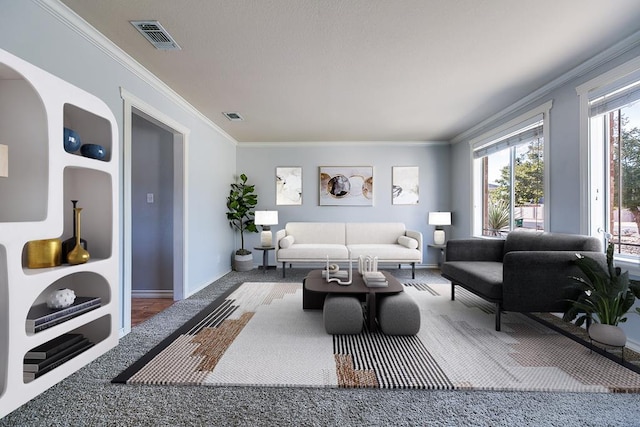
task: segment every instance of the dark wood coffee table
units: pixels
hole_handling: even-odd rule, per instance
[[[336,282],[326,282],[326,279],[322,277],[322,270],[311,270],[303,281],[303,309],[323,309],[325,296],[329,293],[344,294],[351,294],[357,297],[362,301],[366,301],[368,322],[369,331],[376,330],[376,294],[389,294],[403,292],[403,285],[388,272],[382,272],[385,276],[389,285],[388,287],[367,287],[364,282],[362,276],[356,271],[353,272],[353,277],[352,284],[346,286],[337,284]]]

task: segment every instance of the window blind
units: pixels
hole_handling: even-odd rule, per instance
[[[473,154],[474,160],[503,150],[511,147],[528,144],[537,140],[543,137],[543,120],[540,120],[526,127],[521,129],[515,133],[505,136],[479,148],[474,150]]]
[[[593,117],[613,111],[640,100],[640,75],[635,74],[619,81],[614,84],[606,86],[590,94],[589,107],[589,116]]]

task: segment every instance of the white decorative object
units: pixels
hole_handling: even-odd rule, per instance
[[[361,255],[359,258],[358,269],[359,273],[363,276],[365,272],[376,272],[378,269],[378,257],[365,256]]]
[[[352,284],[352,264],[351,253],[349,250],[349,268],[348,270],[347,281],[342,281],[340,277],[335,277],[340,275],[343,279],[345,274],[339,274],[344,272],[336,270],[335,269],[333,274],[331,271],[333,264],[329,264],[329,257],[327,256],[326,264],[326,268],[323,273],[323,277],[325,277],[327,282],[336,282],[340,285],[346,286]]]
[[[428,219],[429,225],[435,225],[436,227],[434,234],[434,245],[444,245],[446,240],[445,233],[443,229],[438,227],[446,225],[451,225],[451,212],[429,212]]]
[[[46,302],[47,306],[52,309],[60,309],[68,307],[72,305],[75,300],[76,295],[74,291],[70,289],[67,288],[63,289],[59,289],[52,292],[49,295]]]
[[[256,225],[261,225],[263,230],[261,233],[261,243],[262,247],[271,247],[273,243],[272,237],[272,233],[269,226],[278,224],[278,211],[269,211],[265,210],[263,211],[256,211],[254,221]]]

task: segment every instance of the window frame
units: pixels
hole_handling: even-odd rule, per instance
[[[479,162],[474,157],[474,152],[478,150],[491,145],[492,143],[524,129],[541,120],[542,120],[544,146],[543,153],[544,169],[543,174],[544,186],[544,231],[548,231],[550,218],[550,203],[551,197],[549,176],[550,162],[549,113],[553,105],[552,99],[526,112],[489,131],[469,140],[470,150],[469,149],[471,173],[471,204],[472,208],[471,223],[472,236],[483,238],[492,238],[483,234],[483,199],[481,186],[482,178],[482,168],[478,166]],[[511,218],[515,207],[511,206]]]
[[[591,148],[591,128],[590,101],[606,93],[608,88],[613,91],[625,81],[627,81],[632,77],[640,79],[640,56],[602,74],[576,87],[576,91],[579,97],[580,121],[580,175],[581,185],[580,233],[601,238],[605,243],[605,235],[600,227],[600,223],[604,224],[603,219],[604,212],[596,213],[594,206],[601,204],[600,192],[604,185],[603,173],[593,172],[595,162],[601,162],[602,153],[596,153]],[[614,254],[617,264],[623,266],[636,275],[640,274],[640,257],[619,256]]]

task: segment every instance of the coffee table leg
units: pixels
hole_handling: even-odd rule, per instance
[[[367,301],[368,323],[369,331],[372,332],[376,330],[376,294],[373,292],[369,292],[367,295]]]

